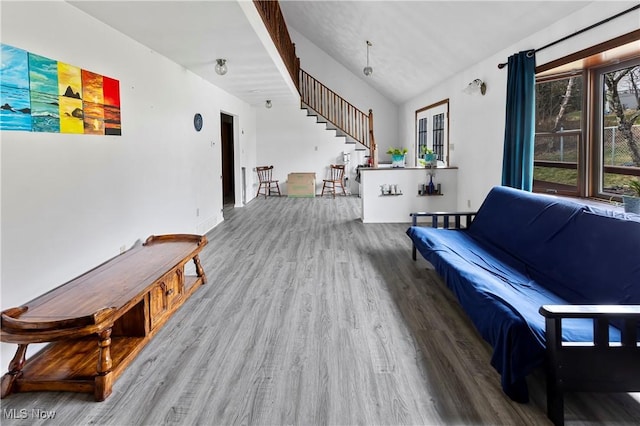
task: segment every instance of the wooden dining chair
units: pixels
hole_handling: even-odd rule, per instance
[[[259,180],[259,187],[256,196],[257,198],[261,193],[266,197],[277,193],[278,196],[282,196],[279,187],[278,180],[272,179],[273,165],[269,166],[259,166],[255,168],[257,172]]]
[[[324,196],[325,189],[333,195],[333,198],[335,198],[336,190],[336,186],[341,186],[343,195],[347,195],[345,190],[343,181],[344,177],[345,167],[344,165],[330,165],[330,175],[329,179],[323,179],[323,186],[321,196]]]

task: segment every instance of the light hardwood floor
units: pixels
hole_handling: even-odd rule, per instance
[[[228,214],[225,221],[208,234],[209,243],[201,257],[209,281],[178,311],[114,385],[114,392],[105,402],[94,402],[91,395],[45,392],[12,395],[2,401],[2,424],[87,425],[163,424],[206,425],[246,424],[265,425],[430,425],[445,424],[530,425],[549,424],[545,414],[544,376],[537,372],[529,380],[533,400],[528,404],[513,403],[501,391],[498,374],[489,366],[490,352],[450,293],[424,260],[412,261],[406,224],[362,224],[359,219],[360,199],[353,197],[294,199],[272,197],[258,199]],[[566,399],[566,424],[640,424],[640,396],[636,394],[571,394]],[[55,419],[37,421],[31,417],[31,409],[55,412]],[[7,419],[10,410],[28,410],[29,421]]]

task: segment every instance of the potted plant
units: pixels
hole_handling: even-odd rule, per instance
[[[421,153],[425,161],[428,162],[434,161],[436,159],[436,155],[433,151],[432,149],[426,148],[428,147],[424,144],[421,148]]]
[[[624,206],[625,212],[630,213],[640,214],[640,180],[636,179],[632,179],[627,186],[633,195],[622,195]]]
[[[406,148],[389,148],[386,153],[392,156],[392,167],[404,167],[405,161],[405,156],[408,151]]]

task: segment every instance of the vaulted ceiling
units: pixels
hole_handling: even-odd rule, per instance
[[[288,24],[354,73],[363,78],[388,98],[398,104],[423,92],[433,85],[557,21],[588,4],[588,2],[492,1],[283,1],[281,7]],[[366,63],[366,40],[374,44],[370,49],[370,64],[375,71],[369,79],[364,76],[362,70]],[[539,46],[522,46],[525,49]]]
[[[287,25],[293,28],[395,103],[400,103],[424,91],[445,78],[462,70],[591,3],[580,1],[286,1],[280,2]],[[68,1],[73,5],[149,48],[192,71],[206,80],[253,105],[263,104],[266,99],[291,99],[291,89],[249,21],[239,1]],[[366,78],[361,71],[366,64],[366,40],[371,40],[370,61],[375,73]],[[229,71],[224,77],[214,72],[215,58],[227,58]],[[568,27],[568,33],[576,30]]]

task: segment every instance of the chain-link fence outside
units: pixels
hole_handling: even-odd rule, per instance
[[[534,158],[538,160],[569,162],[576,162],[578,157],[579,134],[567,134],[564,132],[558,132],[554,134],[539,134],[535,136]],[[603,128],[603,165],[617,166],[640,167],[640,164],[635,163],[626,136],[615,126]],[[640,141],[640,125],[634,125],[631,130],[635,141]]]
[[[545,165],[541,164],[535,167],[534,174],[535,180],[568,186],[577,187],[578,179],[577,167],[579,146],[580,146],[580,131],[563,131],[551,134],[536,134],[534,145],[534,159],[543,162],[573,163],[573,167],[569,164]],[[640,167],[634,160],[626,136],[615,126],[603,128],[603,166],[613,166]],[[630,180],[635,178],[631,175],[603,172],[601,186],[603,192],[614,194],[625,194],[630,193],[628,186]],[[640,141],[640,125],[636,125],[632,127],[633,140]]]
[[[534,158],[537,160],[566,162],[577,162],[578,156],[579,134],[576,133],[568,135],[561,132],[553,134],[536,135],[534,145]]]
[[[603,165],[621,166],[640,167],[640,164],[634,163],[633,157],[627,139],[621,131],[615,126],[611,127],[605,127],[603,134]],[[631,131],[635,141],[640,141],[640,125],[633,125]]]

